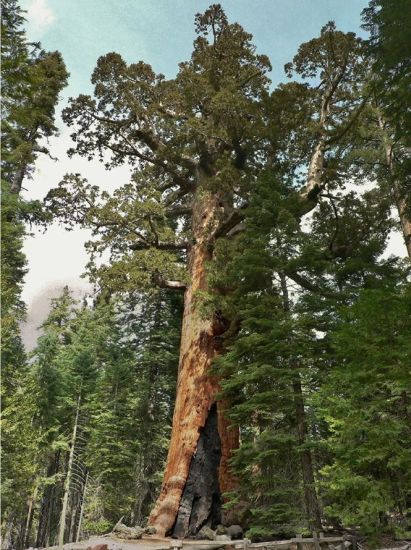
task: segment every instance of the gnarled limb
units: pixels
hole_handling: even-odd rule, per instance
[[[191,244],[189,241],[173,242],[158,242],[154,243],[145,241],[140,241],[133,243],[129,246],[130,249],[135,251],[142,250],[146,250],[151,248],[155,248],[159,250],[185,250],[189,248]]]
[[[185,283],[178,281],[169,280],[164,278],[159,271],[156,270],[152,275],[152,279],[155,284],[161,288],[165,288],[173,290],[186,290],[187,286]]]

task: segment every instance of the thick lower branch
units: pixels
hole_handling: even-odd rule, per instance
[[[159,242],[155,243],[143,241],[138,241],[133,243],[129,246],[130,250],[137,251],[142,250],[146,250],[152,248],[160,250],[186,250],[192,244],[188,241],[174,242]]]
[[[154,283],[161,288],[165,288],[173,290],[185,290],[187,286],[185,283],[178,281],[169,280],[164,278],[160,272],[156,271],[153,274],[152,278],[153,282]]]

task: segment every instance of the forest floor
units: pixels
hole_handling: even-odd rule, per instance
[[[170,550],[170,544],[173,539],[169,538],[154,538],[148,536],[140,539],[123,539],[111,535],[107,536],[95,536],[83,541],[67,543],[63,547],[64,550],[85,550],[100,545],[106,544],[109,550]],[[223,542],[213,541],[183,540],[183,550],[213,550],[223,546]],[[50,546],[45,550],[60,550],[60,546]],[[234,541],[233,544],[241,542],[243,541]]]
[[[144,536],[140,539],[128,539],[120,538],[112,534],[103,536],[93,536],[83,541],[67,543],[63,546],[63,550],[84,550],[91,549],[98,545],[107,545],[108,550],[170,550],[173,539],[169,538],[157,538],[153,536]],[[195,540],[185,539],[181,550],[215,550],[225,545],[218,541]],[[387,536],[385,540],[381,540],[378,550],[411,550],[411,541],[407,540],[394,540]],[[61,550],[60,546],[52,546],[42,550]],[[363,543],[361,548],[365,549],[369,548],[368,543]],[[239,540],[233,541],[233,546],[244,541]],[[275,541],[278,542],[288,542],[286,541]]]

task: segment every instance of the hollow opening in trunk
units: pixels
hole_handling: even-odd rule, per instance
[[[182,495],[176,520],[171,532],[172,536],[177,538],[194,537],[204,525],[214,528],[221,522],[221,494],[219,484],[218,473],[221,456],[221,444],[217,421],[217,408],[215,403],[211,408],[205,426],[201,430],[196,451],[191,461],[188,478]]]

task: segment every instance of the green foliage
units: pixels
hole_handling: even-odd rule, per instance
[[[282,184],[267,175],[261,178],[245,215],[246,231],[235,239],[219,241],[210,281],[213,291],[219,289],[221,295],[213,303],[229,318],[234,319],[232,331],[227,333],[227,351],[216,363],[225,398],[230,400],[230,418],[241,430],[241,445],[231,462],[241,482],[239,493],[230,495],[231,505],[248,502],[246,521],[254,538],[283,536],[308,527],[305,505],[302,454],[308,449],[316,466],[315,479],[324,507],[324,517],[334,525],[359,526],[364,533],[374,536],[393,526],[404,525],[409,500],[407,411],[397,417],[396,399],[408,403],[409,374],[406,367],[409,363],[409,289],[399,283],[406,275],[394,261],[381,259],[391,224],[386,203],[376,191],[359,196],[354,193],[346,194],[328,203],[323,201],[314,213],[309,234],[302,231],[294,215],[297,197]],[[300,438],[296,389],[301,382],[307,432],[304,440]],[[351,243],[349,249],[342,247],[347,238]],[[295,292],[293,277],[301,288]]]
[[[282,537],[321,528],[321,521],[337,528],[356,528],[375,539],[384,532],[408,532],[411,503],[409,380],[411,299],[408,270],[396,257],[384,258],[389,232],[395,227],[391,206],[398,208],[402,224],[409,219],[407,160],[409,124],[406,96],[409,82],[407,12],[404,1],[372,0],[364,15],[372,36],[368,43],[328,22],[317,37],[301,45],[286,73],[295,79],[268,93],[270,61],[257,53],[250,36],[239,24],[230,24],[219,4],[196,16],[196,38],[190,60],[180,63],[177,77],[167,80],[143,62],[128,64],[113,51],[99,59],[92,76],[94,96],[79,95],[64,111],[65,122],[73,128],[74,152],[91,159],[97,156],[109,168],[128,163],[132,172],[130,182],[108,195],[76,174],[70,174],[46,197],[47,215],[38,203],[26,203],[17,196],[24,177],[29,177],[38,153],[48,153],[41,140],[55,134],[54,111],[58,95],[68,76],[60,56],[25,42],[22,13],[15,0],[3,0],[3,66],[4,72],[2,270],[4,453],[3,503],[6,538],[15,547],[52,545],[56,539],[71,450],[73,458],[66,522],[66,539],[74,540],[83,507],[82,535],[106,532],[122,515],[128,524],[143,523],[158,493],[172,419],[183,297],[157,288],[189,285],[194,246],[204,246],[208,287],[197,291],[193,306],[205,316],[219,318],[228,329],[220,336],[223,353],[214,363],[232,423],[241,430],[241,444],[231,462],[241,484],[228,497],[227,505],[244,509],[244,524],[252,538]],[[71,230],[78,224],[91,230],[89,274],[101,290],[93,305],[76,305],[67,289],[54,301],[30,363],[26,359],[17,326],[25,311],[19,297],[26,267],[22,247],[24,221],[45,222],[53,214]],[[319,182],[306,193],[308,177],[317,153]],[[377,181],[372,190],[361,192],[363,182]],[[35,502],[27,523],[27,503]]]
[[[2,452],[3,470],[2,501],[3,507],[2,530],[6,545],[25,547],[27,540],[26,524],[28,503],[32,498],[36,487],[38,442],[38,434],[33,428],[33,412],[35,407],[33,382],[20,335],[20,322],[24,319],[25,307],[21,300],[21,292],[26,270],[26,260],[22,251],[23,241],[26,234],[25,222],[45,223],[48,218],[37,201],[28,202],[21,199],[19,195],[24,178],[30,176],[39,153],[49,153],[42,140],[55,134],[54,111],[60,90],[66,84],[67,74],[61,57],[57,52],[49,53],[42,51],[39,45],[27,43],[23,28],[24,16],[16,0],[2,0],[2,40],[1,49],[2,71],[2,125],[1,164],[2,169],[1,192],[1,257],[1,305],[2,337],[1,355],[2,369],[2,429],[3,439]]]
[[[382,99],[385,111],[393,123],[397,133],[409,144],[411,136],[411,120],[409,110],[409,91],[411,84],[411,71],[409,61],[411,57],[411,49],[409,37],[409,31],[411,23],[411,12],[407,0],[371,0],[368,7],[363,10],[364,26],[370,32],[369,49],[373,59],[377,90],[379,95]]]
[[[32,478],[38,497],[35,508],[33,525],[38,531],[29,533],[29,538],[40,545],[56,541],[64,482],[66,477],[70,442],[78,409],[77,437],[74,441],[74,457],[72,479],[69,488],[68,513],[66,518],[67,536],[77,530],[81,504],[84,503],[84,523],[81,527],[82,536],[108,531],[123,514],[127,522],[142,524],[159,489],[171,421],[178,357],[181,309],[181,297],[168,297],[161,293],[136,296],[128,303],[106,300],[102,295],[92,307],[76,304],[66,287],[60,296],[52,301],[49,315],[42,327],[43,333],[33,354],[29,376],[31,425],[32,433],[30,440],[36,450],[36,457],[31,466]],[[24,483],[25,478],[16,474],[16,479]]]
[[[411,289],[410,284],[396,285],[385,284],[381,288],[362,291],[355,305],[341,309],[341,321],[331,336],[332,353],[336,366],[331,372],[320,393],[320,406],[330,431],[327,445],[334,456],[333,463],[325,467],[323,471],[328,514],[341,519],[345,525],[359,525],[364,533],[378,534],[389,524],[396,524],[387,515],[388,509],[403,522],[410,503],[410,474],[411,468],[409,452],[411,434],[409,424],[410,405],[408,393],[411,382],[409,368],[411,358],[410,335]]]
[[[110,332],[110,337],[102,354],[102,367],[94,390],[90,408],[91,413],[87,463],[91,474],[99,484],[99,515],[114,524],[123,515],[130,524],[141,524],[146,517],[159,488],[162,468],[166,453],[172,414],[178,356],[179,330],[181,310],[181,297],[168,297],[161,293],[145,297],[138,297],[126,306],[120,304],[117,313],[117,322]]]
[[[3,107],[2,130],[2,177],[9,182],[12,192],[19,194],[24,177],[30,176],[35,161],[39,153],[50,154],[43,140],[53,135],[57,130],[54,123],[55,108],[61,89],[66,85],[68,76],[60,52],[44,52],[38,44],[28,44],[22,28],[24,21],[23,13],[15,0],[2,0],[2,70],[3,82],[2,93]]]

